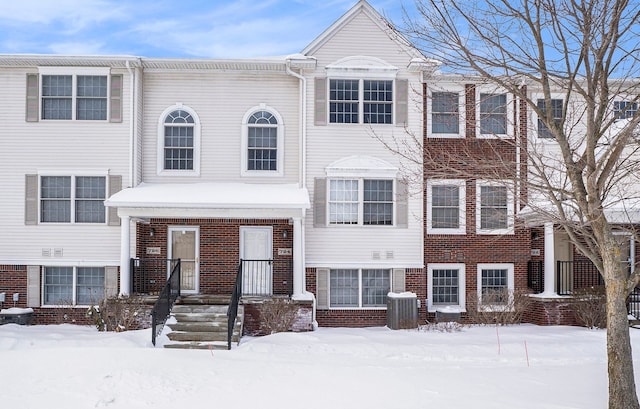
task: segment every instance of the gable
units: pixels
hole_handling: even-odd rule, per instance
[[[364,1],[361,1],[303,50],[303,54],[316,57],[320,65],[329,64],[348,56],[365,55],[377,57],[390,64],[405,68],[413,58],[421,57],[420,52],[409,46],[406,41],[388,27],[386,20]]]

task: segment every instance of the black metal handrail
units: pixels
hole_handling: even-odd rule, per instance
[[[544,262],[541,260],[529,260],[527,264],[527,286],[532,289],[534,293],[538,294],[544,292]]]
[[[152,343],[155,347],[157,337],[161,332],[175,302],[180,297],[181,285],[181,266],[180,259],[172,260],[175,264],[172,266],[171,273],[157,300],[152,309]]]
[[[241,287],[241,291],[242,295],[261,296],[273,294],[273,285],[274,261],[270,259],[243,259],[240,261],[242,273],[245,274],[250,275],[251,280],[244,280]]]
[[[242,268],[243,264],[241,260],[238,266],[236,279],[233,291],[227,313],[228,323],[228,349],[231,350],[231,345],[235,323],[237,316],[239,302],[242,294]]]
[[[574,261],[557,261],[557,272],[556,279],[557,293],[560,295],[571,295],[573,291],[578,289],[604,285],[603,279],[595,266],[590,260],[576,260]]]
[[[176,259],[153,258],[132,258],[130,261],[131,281],[130,286],[132,294],[159,294],[166,282],[167,277],[167,273],[171,271],[175,265]]]

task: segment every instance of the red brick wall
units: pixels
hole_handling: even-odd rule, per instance
[[[27,268],[23,265],[0,265],[0,293],[5,293],[5,302],[2,306],[2,308],[9,308],[14,306],[13,299],[13,293],[19,293],[19,300],[15,306],[19,308],[27,308]]]
[[[513,179],[517,176],[516,147],[516,139],[476,139],[476,116],[477,106],[475,85],[468,83],[465,87],[465,101],[466,115],[465,138],[427,138],[427,126],[430,118],[425,114],[424,136],[425,158],[424,179],[466,179],[466,235],[456,235],[426,234],[425,228],[424,245],[425,264],[436,263],[464,263],[466,267],[465,283],[467,296],[477,293],[477,263],[512,263],[514,267],[514,289],[519,290],[527,290],[527,262],[530,258],[531,234],[529,229],[515,221],[515,235],[476,235],[476,180]],[[520,102],[519,131],[522,137],[526,142],[527,117],[525,104]],[[526,155],[522,151],[520,169],[521,178],[526,176]],[[526,198],[526,189],[521,189],[520,199]],[[426,221],[426,190],[425,190],[424,215]],[[510,133],[514,133],[513,124],[509,124]],[[517,112],[515,109],[512,121],[516,119]]]
[[[239,251],[240,231],[240,226],[273,226],[273,294],[292,294],[292,255],[278,255],[278,248],[293,248],[293,228],[286,219],[271,219],[267,220],[251,219],[151,219],[150,224],[138,224],[136,232],[137,238],[137,257],[142,258],[163,260],[167,258],[168,226],[199,226],[200,238],[200,293],[205,294],[231,294],[234,286],[240,257]],[[146,255],[146,247],[158,247],[162,250],[160,255]],[[166,276],[163,270],[157,273],[156,282],[164,284]],[[283,238],[283,230],[288,231],[288,238]],[[150,233],[152,228],[154,232],[152,237]]]
[[[539,325],[566,325],[579,326],[572,308],[573,300],[569,298],[561,299],[538,299],[534,298],[531,306],[523,318],[523,321]]]
[[[244,309],[244,314],[243,335],[259,336],[266,335],[262,329],[260,323],[261,317],[260,310],[261,302],[253,302],[249,303],[243,303]],[[294,332],[301,332],[310,331],[313,329],[312,316],[313,315],[312,310],[313,306],[312,302],[302,301],[294,301],[298,308],[297,316],[290,330]]]
[[[386,309],[329,309],[329,310],[316,310],[316,321],[320,327],[352,327],[385,326],[387,323],[387,313]],[[419,318],[423,323],[426,318],[426,307],[423,301],[426,296],[426,276],[423,269],[406,269],[405,290],[416,293],[422,304],[419,310]],[[316,268],[306,268],[306,281],[307,291],[316,294]]]

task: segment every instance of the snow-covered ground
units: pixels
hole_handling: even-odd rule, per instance
[[[465,327],[459,332],[404,330],[393,331],[386,328],[349,329],[321,329],[308,333],[283,333],[265,337],[246,337],[233,350],[175,350],[151,347],[149,330],[114,333],[97,332],[94,328],[69,325],[41,326],[21,326],[10,324],[0,326],[0,408],[56,408],[75,409],[102,408],[133,408],[174,409],[179,407],[206,408],[323,408],[396,409],[400,408],[583,409],[606,407],[607,389],[605,331],[570,327],[540,327],[529,325],[506,327]],[[636,367],[640,368],[640,330],[632,330]]]

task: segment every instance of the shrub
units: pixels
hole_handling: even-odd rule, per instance
[[[472,322],[482,325],[511,325],[521,323],[524,314],[529,308],[532,302],[528,292],[522,291],[514,291],[506,289],[492,291],[484,294],[480,301],[475,293],[471,294],[468,298],[467,303],[467,315]]]
[[[575,302],[572,305],[572,309],[578,322],[582,325],[588,328],[606,328],[606,295],[604,286],[595,286],[578,289],[573,292]]]
[[[267,334],[272,334],[280,332],[285,332],[290,330],[296,318],[298,310],[298,306],[291,300],[282,298],[274,298],[266,301],[260,306],[260,328]]]
[[[141,321],[143,321],[145,313],[147,309],[142,297],[136,296],[117,296],[103,299],[98,305],[89,307],[87,315],[92,318],[97,329],[101,331],[117,331],[115,332],[125,331],[138,326]]]
[[[443,322],[432,323],[428,321],[426,325],[420,325],[418,328],[419,331],[426,332],[432,331],[452,333],[450,332],[459,332],[463,329],[464,325],[460,323],[455,321]]]

